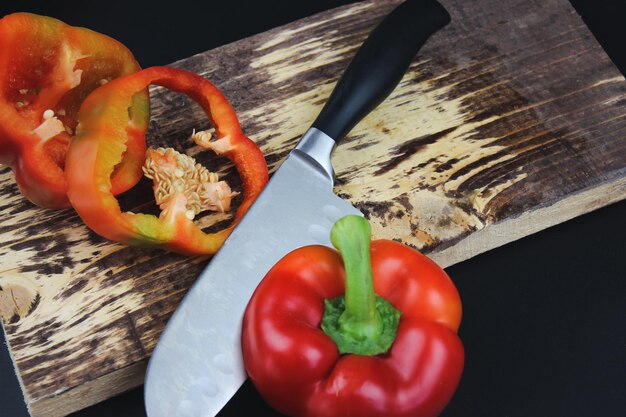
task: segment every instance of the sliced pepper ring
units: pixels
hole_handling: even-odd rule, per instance
[[[221,92],[209,81],[194,73],[169,67],[152,67],[130,75],[115,79],[94,92],[83,102],[79,114],[80,126],[67,154],[66,169],[70,201],[84,222],[97,233],[112,240],[132,245],[156,247],[188,255],[215,253],[264,187],[268,180],[267,166],[262,153],[256,144],[243,134],[234,110]],[[235,214],[233,222],[226,228],[214,233],[206,234],[186,216],[185,210],[169,210],[166,216],[159,217],[149,214],[122,212],[119,203],[111,191],[111,176],[116,165],[122,160],[129,138],[145,137],[146,128],[143,124],[136,125],[131,109],[137,93],[151,85],[158,85],[186,95],[198,103],[206,113],[215,129],[218,138],[213,148],[234,163],[243,183],[243,199]]]
[[[16,13],[0,18],[0,163],[10,166],[14,172],[19,189],[29,200],[38,205],[52,208],[69,207],[64,169],[66,151],[76,128],[79,107],[88,94],[110,80],[140,70],[139,65],[126,47],[112,38],[85,28],[70,26],[54,18],[26,13]],[[145,151],[145,140],[129,144],[126,155],[117,168],[113,178],[113,193],[120,193],[134,186],[141,178],[141,159]],[[137,115],[143,112],[147,125],[148,109],[148,90],[142,92],[144,100],[135,100],[135,105],[146,107],[133,109]]]

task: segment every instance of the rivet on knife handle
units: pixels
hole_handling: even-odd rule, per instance
[[[313,126],[338,142],[364,117],[390,94],[400,81],[418,51],[432,34],[450,22],[450,16],[443,6],[434,0],[407,0],[394,9],[370,35],[358,51],[334,89],[328,101],[315,121]]]

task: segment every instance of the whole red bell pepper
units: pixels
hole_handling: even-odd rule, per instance
[[[366,220],[357,216],[348,216],[338,220],[331,233],[331,240],[340,253],[324,246],[307,246],[291,252],[274,266],[257,288],[246,310],[243,323],[242,343],[245,368],[258,391],[274,409],[289,416],[324,417],[416,417],[436,416],[442,411],[453,394],[461,377],[464,361],[463,347],[456,333],[461,319],[461,302],[455,286],[443,270],[421,253],[397,242],[381,240],[370,242],[370,226]]]

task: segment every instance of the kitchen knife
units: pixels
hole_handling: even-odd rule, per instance
[[[362,45],[334,89],[328,101],[311,127],[275,173],[264,190],[186,295],[167,325],[154,351],[148,367],[145,386],[145,405],[149,417],[214,417],[247,379],[241,353],[241,322],[246,305],[257,285],[271,267],[287,253],[304,245],[321,244],[330,246],[330,228],[342,216],[361,213],[333,193],[333,170],[329,157],[335,146],[358,122],[391,93],[406,71],[418,50],[432,34],[450,21],[448,12],[436,0],[409,0],[402,3],[385,18]]]

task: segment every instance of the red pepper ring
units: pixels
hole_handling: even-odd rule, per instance
[[[66,173],[71,203],[85,223],[98,234],[112,240],[132,245],[156,247],[188,255],[215,253],[267,183],[268,173],[264,157],[257,145],[243,134],[234,110],[220,91],[210,82],[194,73],[168,67],[152,67],[130,75],[113,80],[93,93],[84,101],[79,113],[80,128],[68,151],[66,162]],[[111,176],[116,165],[121,161],[126,149],[128,137],[145,136],[145,126],[135,126],[133,115],[128,113],[137,94],[152,84],[159,85],[188,96],[203,108],[216,130],[220,153],[233,162],[243,182],[243,200],[236,212],[233,222],[227,227],[215,233],[206,234],[186,216],[185,210],[170,210],[159,217],[149,214],[122,212],[118,202],[111,191]]]
[[[124,45],[105,35],[83,28],[70,26],[54,18],[26,13],[14,13],[0,19],[0,163],[10,166],[14,172],[20,191],[31,201],[40,206],[54,208],[69,207],[64,169],[65,154],[76,129],[79,106],[89,93],[114,78],[135,72],[140,68],[132,54]],[[141,159],[145,151],[145,140],[137,143],[130,143],[126,154],[113,176],[113,192],[118,194],[134,186],[141,178]],[[146,89],[141,100],[137,99],[133,111],[148,118],[148,93]]]

